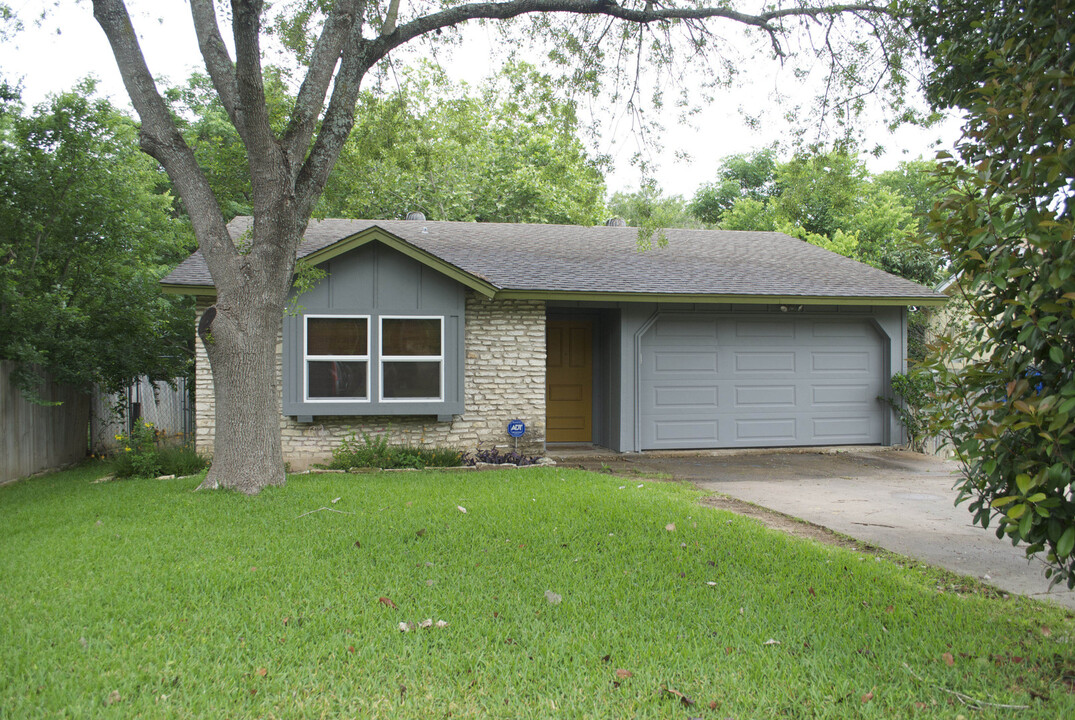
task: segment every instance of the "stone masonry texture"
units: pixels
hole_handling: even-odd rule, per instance
[[[507,433],[507,423],[515,418],[526,422],[526,435],[518,441],[520,452],[543,455],[545,442],[546,319],[544,301],[491,300],[468,290],[465,321],[464,413],[447,422],[437,422],[435,416],[377,416],[315,417],[311,424],[280,415],[284,459],[294,471],[328,460],[334,448],[352,434],[388,435],[390,442],[425,447],[448,447],[463,450],[496,447],[513,450],[515,441]],[[200,339],[196,340],[196,446],[199,453],[212,455],[215,436],[215,407],[213,381],[205,349]],[[197,321],[214,300],[202,296],[197,302]],[[278,337],[277,368],[279,386],[281,347]]]

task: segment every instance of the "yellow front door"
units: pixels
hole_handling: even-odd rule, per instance
[[[546,387],[547,419],[546,424],[547,442],[592,442],[592,392],[593,388],[592,323],[576,321],[548,321],[547,326],[547,364]]]

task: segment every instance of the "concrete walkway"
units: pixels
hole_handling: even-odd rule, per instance
[[[1004,591],[1030,596],[1075,609],[1075,593],[1058,586],[1051,592],[1040,561],[1027,561],[1022,550],[995,536],[994,531],[972,525],[966,505],[954,506],[957,464],[930,456],[889,449],[865,449],[861,450],[674,453],[587,456],[580,452],[564,451],[557,460],[565,465],[582,465],[592,468],[610,467],[613,472],[659,472],[692,482],[702,488],[790,515],[907,556],[913,557],[964,575],[973,576]]]

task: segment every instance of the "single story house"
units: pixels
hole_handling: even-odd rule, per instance
[[[285,459],[298,469],[324,458],[350,432],[386,433],[404,442],[465,448],[512,445],[508,422],[519,419],[527,426],[519,450],[542,453],[547,443],[590,443],[617,451],[672,449],[901,444],[904,432],[883,400],[892,374],[906,369],[907,306],[943,304],[945,295],[780,233],[667,229],[667,245],[640,252],[634,227],[325,219],[310,222],[298,255],[325,270],[328,276],[296,300],[299,312],[283,317],[278,378]],[[196,252],[161,282],[168,291],[196,295],[199,319],[216,294],[203,259]],[[215,422],[212,377],[199,339],[197,356],[196,441],[199,451],[212,452]],[[250,218],[236,218],[229,227],[234,237],[250,227]]]

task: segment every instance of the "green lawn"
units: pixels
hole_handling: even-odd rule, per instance
[[[0,718],[66,717],[347,718],[730,718],[1075,717],[1075,621],[1062,611],[1029,601],[943,591],[952,581],[932,569],[790,538],[744,518],[699,506],[691,487],[552,468],[480,473],[443,472],[297,476],[257,497],[192,492],[199,480],[90,482],[105,468],[88,466],[0,489]],[[986,703],[1029,706],[1028,710],[964,706],[954,691]],[[417,628],[426,618],[449,625]],[[563,597],[555,606],[546,597],[547,589]],[[685,694],[692,707],[662,687]]]

